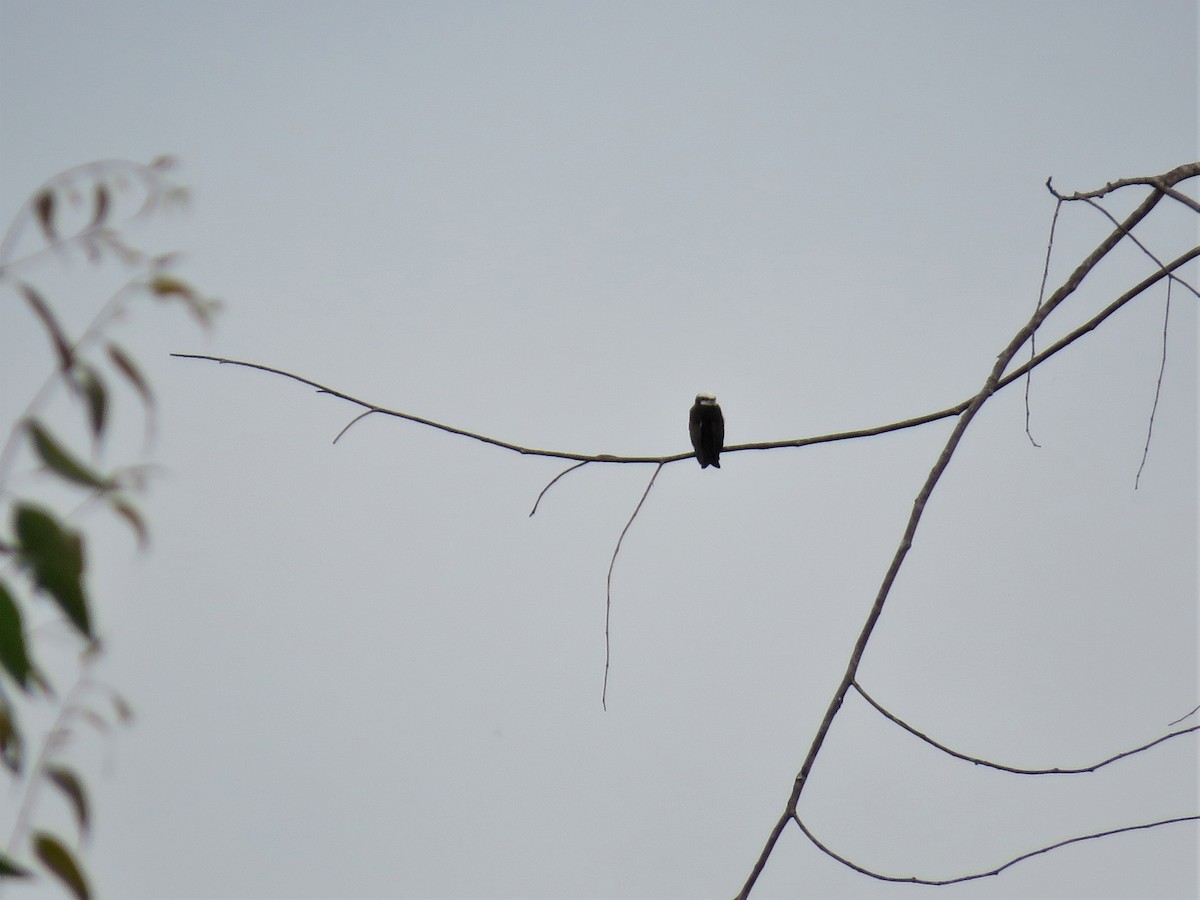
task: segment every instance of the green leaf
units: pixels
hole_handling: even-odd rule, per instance
[[[14,529],[20,541],[19,559],[29,571],[38,587],[50,595],[80,632],[88,638],[93,638],[83,579],[85,565],[82,535],[63,527],[48,511],[29,505],[21,504],[16,507],[14,518]]]
[[[22,689],[29,690],[32,667],[28,657],[20,609],[4,584],[0,581],[0,662]]]
[[[32,873],[18,864],[8,856],[0,851],[0,878],[26,878],[31,877]]]
[[[23,753],[23,739],[17,723],[14,717],[14,712],[5,695],[0,691],[0,762],[14,775],[19,775],[22,767]]]
[[[83,397],[87,405],[89,425],[94,441],[99,441],[103,435],[107,419],[107,391],[100,376],[92,367],[85,364],[80,364],[75,367],[71,383],[77,394]]]
[[[44,866],[59,878],[78,900],[90,900],[90,889],[83,873],[74,856],[61,841],[49,833],[39,831],[34,836],[33,843],[35,853]]]
[[[52,189],[44,188],[34,197],[33,206],[40,227],[48,243],[55,243],[57,239],[56,229],[54,225],[55,195]]]
[[[112,489],[114,485],[112,481],[104,478],[72,455],[35,420],[26,420],[25,426],[30,435],[38,456],[47,467],[65,480],[79,485],[104,491]]]
[[[67,372],[71,369],[73,357],[73,351],[64,331],[59,324],[48,304],[32,286],[22,282],[18,286],[22,294],[42,323],[49,336],[59,360],[59,367],[62,372]]]
[[[87,836],[90,822],[88,797],[84,786],[74,771],[64,766],[52,765],[46,768],[46,777],[62,791],[70,803],[74,811],[81,835]]]

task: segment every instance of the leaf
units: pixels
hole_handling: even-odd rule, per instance
[[[74,771],[64,766],[56,765],[46,767],[46,777],[65,794],[74,811],[81,835],[88,835],[90,822],[88,797],[83,784]]]
[[[24,878],[31,877],[32,873],[18,864],[7,855],[0,851],[0,878]]]
[[[62,372],[68,372],[72,367],[73,352],[64,332],[58,323],[49,306],[41,296],[32,286],[25,283],[20,283],[19,288],[47,331],[59,360],[59,367]]]
[[[54,224],[55,198],[54,192],[48,188],[43,188],[33,200],[33,207],[39,224],[48,243],[54,243],[58,240]]]
[[[102,477],[91,468],[77,459],[64,448],[35,420],[26,420],[26,427],[39,457],[46,466],[58,475],[69,482],[103,491],[111,490],[114,486],[113,482]]]
[[[0,762],[14,775],[19,775],[22,767],[23,753],[23,738],[16,721],[13,716],[13,710],[4,694],[0,691]]]
[[[189,284],[173,276],[161,274],[150,280],[149,288],[157,297],[165,299],[177,299],[184,303],[197,321],[204,326],[208,326],[220,305],[217,301],[204,298]]]
[[[89,900],[91,895],[89,886],[73,854],[55,837],[46,832],[39,831],[34,836],[33,842],[35,854],[48,869],[59,878],[78,900]]]
[[[148,547],[149,539],[149,532],[139,511],[128,501],[119,497],[115,497],[110,502],[111,509],[126,521],[134,531],[137,538],[139,550],[143,551]]]
[[[28,691],[32,667],[28,657],[20,609],[4,584],[0,581],[0,662],[21,688]]]
[[[130,383],[138,393],[148,413],[152,415],[155,405],[154,397],[148,381],[144,377],[130,356],[118,345],[110,342],[107,346],[107,354],[114,366]]]
[[[94,208],[92,220],[89,227],[93,228],[101,226],[106,220],[110,205],[109,200],[109,193],[106,185],[102,182],[98,182],[95,187],[94,196]]]
[[[83,573],[85,566],[82,535],[63,527],[48,511],[30,505],[20,504],[15,509],[14,529],[20,541],[20,560],[30,572],[37,586],[49,594],[79,631],[89,639],[93,638],[87,601],[83,581]]]
[[[123,696],[112,690],[111,695],[111,700],[118,720],[121,724],[128,725],[133,721],[134,716],[134,712],[130,704],[125,700]]]
[[[71,383],[76,392],[82,396],[87,404],[89,424],[93,439],[98,442],[103,435],[107,419],[107,392],[102,379],[92,367],[85,364],[78,364],[74,370],[74,377]]]

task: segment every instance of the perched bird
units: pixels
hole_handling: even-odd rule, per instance
[[[696,397],[689,416],[689,429],[691,441],[701,468],[712,466],[720,468],[719,457],[724,441],[724,422],[723,415],[714,395],[700,392]]]

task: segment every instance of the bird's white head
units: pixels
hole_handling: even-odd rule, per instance
[[[716,405],[716,395],[709,393],[700,393],[696,395],[695,402],[702,405]]]

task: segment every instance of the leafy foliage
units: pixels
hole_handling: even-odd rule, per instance
[[[115,225],[183,201],[185,193],[167,178],[173,162],[165,156],[148,165],[109,161],[82,166],[57,175],[33,193],[0,241],[0,287],[21,296],[25,304],[5,304],[5,316],[31,315],[48,341],[47,378],[24,412],[0,432],[0,598],[0,763],[22,797],[8,845],[18,856],[0,853],[0,879],[33,877],[39,869],[54,876],[76,899],[87,900],[93,893],[78,854],[60,836],[31,828],[39,785],[50,785],[71,811],[81,839],[91,828],[93,811],[84,777],[65,760],[63,750],[83,722],[104,735],[115,721],[130,723],[133,713],[125,698],[89,674],[102,649],[88,576],[86,531],[75,521],[83,511],[104,507],[133,530],[141,547],[148,543],[149,529],[133,498],[144,488],[144,470],[134,465],[103,472],[94,459],[112,425],[113,383],[131,388],[141,402],[150,437],[155,406],[153,389],[132,354],[109,337],[109,328],[140,300],[180,305],[205,327],[219,308],[173,270],[175,256],[152,256],[127,244]],[[74,252],[92,263],[112,263],[129,268],[128,281],[102,305],[81,335],[73,339],[51,301],[26,272],[46,260],[64,260]],[[73,687],[60,697],[40,665],[37,635],[57,621],[65,624],[79,651]],[[9,485],[21,468],[47,476],[33,481],[84,493],[84,505],[61,508],[41,497],[21,496]],[[48,424],[48,399],[57,388],[75,398],[88,443],[81,450],[58,435],[79,431]],[[41,702],[56,710],[52,726],[36,738],[26,733],[22,711]]]

